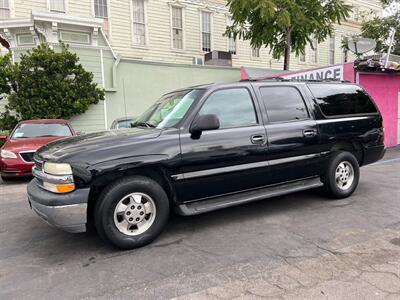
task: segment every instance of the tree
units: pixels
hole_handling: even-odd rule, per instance
[[[312,40],[316,39],[318,43],[321,42],[331,35],[334,29],[332,24],[339,23],[349,17],[351,6],[346,4],[341,0],[228,0],[229,10],[232,16],[233,24],[227,27],[226,34],[231,37],[250,41],[252,47],[259,48],[263,46],[269,47],[273,57],[278,60],[284,54],[284,71],[289,69],[290,54],[293,50],[296,55],[304,54],[307,43],[314,49]]]
[[[5,76],[0,75],[0,92],[6,95],[8,101],[5,112],[0,115],[0,129],[6,130],[10,130],[15,123],[20,120],[32,119],[55,118],[69,119],[72,116],[84,113],[91,104],[95,104],[104,99],[104,90],[99,88],[93,81],[93,74],[84,70],[83,66],[78,63],[79,59],[76,54],[69,51],[67,46],[60,44],[61,51],[55,51],[45,44],[43,44],[25,54],[21,55],[19,63],[12,64],[8,63],[4,72],[9,75]],[[2,84],[2,79],[6,77],[6,84]]]
[[[392,30],[396,30],[395,31],[394,41],[391,53],[398,55],[400,55],[400,0],[380,0],[385,8],[393,7],[392,14],[385,17],[375,17],[370,20],[366,20],[362,22],[361,36],[374,39],[377,43],[375,50],[377,52],[387,52],[389,45],[389,40]]]

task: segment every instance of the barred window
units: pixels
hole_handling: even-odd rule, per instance
[[[50,11],[59,12],[64,12],[66,11],[65,6],[65,0],[50,0]]]
[[[9,0],[0,0],[0,20],[5,19],[9,19],[10,17],[10,7]]]
[[[183,49],[183,12],[182,8],[178,7],[172,7],[172,32],[173,44],[173,48],[178,49]]]
[[[208,52],[212,51],[211,50],[211,13],[209,12],[204,12],[204,10],[201,14],[202,28],[202,50]]]
[[[108,13],[107,0],[94,0],[94,7],[95,17],[103,18],[107,18],[108,17]]]
[[[145,45],[146,43],[146,34],[145,13],[144,0],[133,0],[132,4],[133,12],[133,43],[137,45]]]

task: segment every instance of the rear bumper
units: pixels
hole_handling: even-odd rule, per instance
[[[89,189],[79,189],[67,194],[57,194],[44,190],[41,188],[37,179],[33,179],[28,185],[27,189],[28,195],[28,200],[32,208],[44,221],[53,226],[68,232],[78,233],[78,232],[86,232],[87,214],[87,204],[89,193]]]
[[[367,165],[375,162],[383,158],[384,154],[385,154],[386,150],[384,147],[384,145],[380,145],[378,146],[365,147],[364,150],[364,154],[363,165]]]

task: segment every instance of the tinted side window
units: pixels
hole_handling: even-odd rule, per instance
[[[343,84],[310,84],[308,85],[314,96],[324,115],[329,116],[354,114],[373,113],[377,112],[376,108],[367,94],[363,89],[355,85]]]
[[[260,90],[262,97],[264,103],[267,110],[268,118],[270,122],[282,122],[289,121],[306,119],[309,117],[308,112],[302,97],[300,93],[296,88],[292,87],[262,87]]]
[[[208,114],[215,114],[219,118],[220,124],[220,128],[229,128],[247,126],[257,124],[256,114],[251,96],[248,90],[244,88],[236,88],[232,89],[219,90],[210,95],[202,107],[199,114],[201,115]]]

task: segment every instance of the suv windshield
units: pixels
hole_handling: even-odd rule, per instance
[[[203,90],[197,89],[193,90],[187,90],[175,92],[165,95],[145,112],[139,117],[133,125],[133,127],[164,128],[174,127],[185,115],[193,103],[195,101],[203,95]]]
[[[68,125],[61,123],[39,123],[29,124],[25,123],[19,125],[14,131],[11,138],[13,139],[26,138],[40,137],[59,136],[72,136],[72,133]]]

